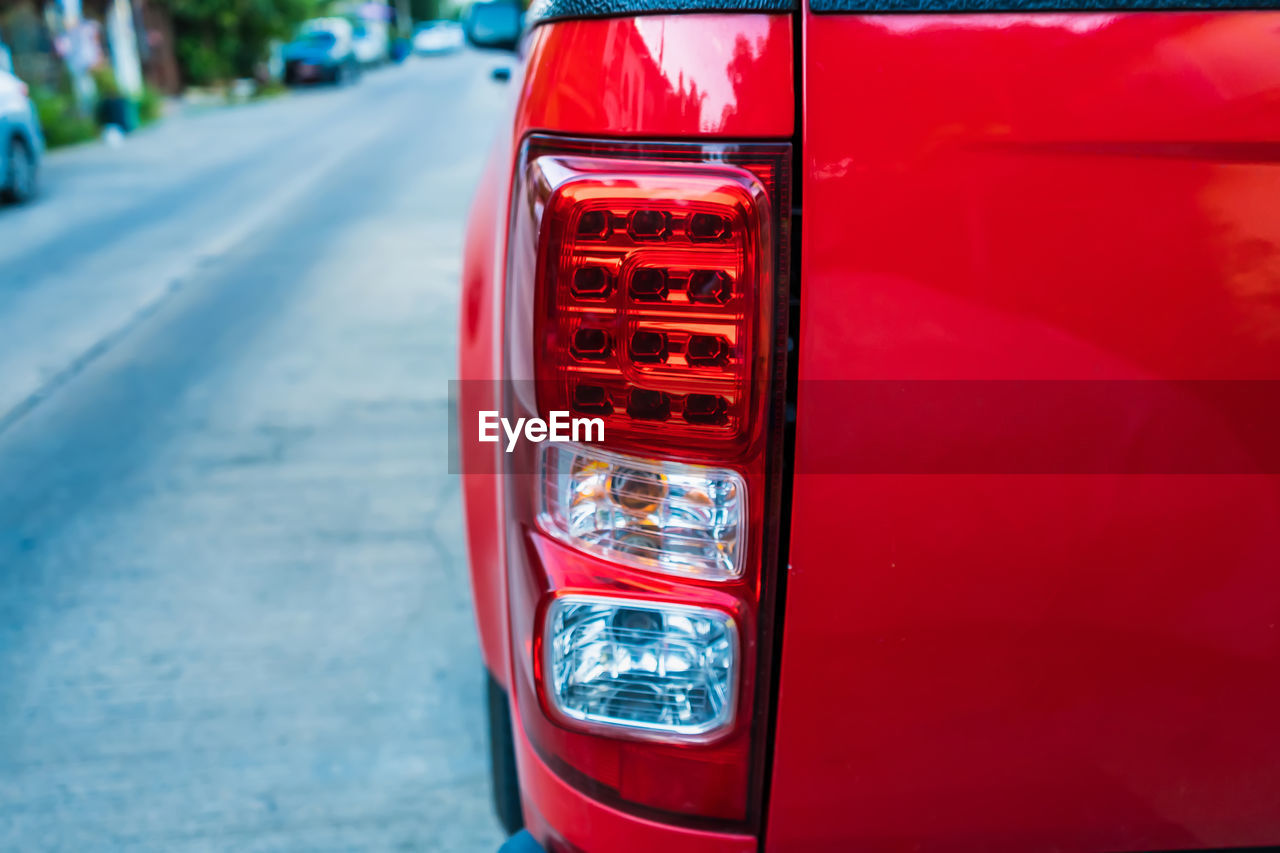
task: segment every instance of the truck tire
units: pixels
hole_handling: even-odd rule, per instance
[[[491,768],[491,787],[495,812],[504,830],[509,834],[517,833],[524,825],[515,758],[512,723],[507,693],[486,669],[486,701],[489,730],[489,748]]]

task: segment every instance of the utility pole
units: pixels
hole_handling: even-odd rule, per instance
[[[95,59],[88,29],[82,17],[81,0],[56,0],[57,15],[52,17],[58,21],[58,28],[50,27],[55,33],[55,43],[67,67],[78,111],[83,115],[89,115],[96,92],[92,80],[87,73]],[[46,7],[46,21],[50,20],[50,7]]]
[[[130,0],[112,0],[108,8],[107,19],[107,30],[113,69],[118,84],[122,92],[129,97],[136,98],[142,93],[143,85],[142,69],[138,51],[138,40],[134,20],[134,10]]]

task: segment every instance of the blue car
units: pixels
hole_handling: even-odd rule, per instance
[[[39,166],[44,149],[44,141],[35,109],[28,96],[27,86],[9,72],[0,69],[0,200],[23,203],[33,197],[36,191]]]
[[[284,82],[291,86],[307,83],[325,82],[343,84],[355,81],[360,74],[360,63],[356,54],[354,28],[345,18],[317,18],[305,22],[296,38],[284,47],[283,56],[285,65]]]

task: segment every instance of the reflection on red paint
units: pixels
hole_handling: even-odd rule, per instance
[[[793,120],[789,107],[792,100],[791,17],[770,15],[685,15],[573,21],[538,28],[533,34],[518,126],[527,130],[554,129],[562,132],[676,137],[696,134],[762,138],[791,136]]]

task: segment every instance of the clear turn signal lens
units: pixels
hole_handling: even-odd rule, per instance
[[[657,571],[714,579],[734,578],[741,574],[746,521],[745,486],[741,476],[729,470],[627,457],[579,447],[547,445],[543,459],[541,520],[549,532],[582,549],[609,559]]]
[[[556,599],[549,608],[546,621],[550,699],[559,712],[579,721],[681,736],[703,735],[731,724],[733,718],[737,676],[737,639],[732,617],[720,611],[688,606],[602,597],[570,595]]]

